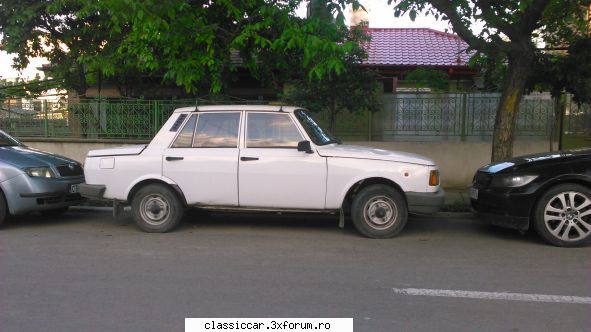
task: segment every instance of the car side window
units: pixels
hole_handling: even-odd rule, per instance
[[[192,143],[195,129],[196,121],[198,116],[195,114],[193,114],[182,129],[173,143],[171,147],[174,148],[190,148]]]
[[[303,140],[302,136],[288,114],[282,113],[249,113],[247,123],[247,136],[246,145],[250,148],[297,148],[299,142]]]
[[[200,113],[193,141],[193,147],[198,148],[238,148],[238,136],[240,120],[240,112],[225,112],[223,113]]]

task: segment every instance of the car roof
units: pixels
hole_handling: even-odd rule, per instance
[[[271,105],[210,105],[206,106],[188,107],[179,108],[174,111],[176,113],[197,111],[201,112],[216,111],[255,111],[280,112],[278,111],[287,112],[293,112],[298,109],[303,109],[300,107],[293,106]]]

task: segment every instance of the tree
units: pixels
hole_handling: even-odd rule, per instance
[[[289,70],[295,65],[300,68],[306,68],[308,77],[322,78],[332,73],[340,73],[343,69],[342,56],[356,45],[352,43],[334,44],[329,31],[320,29],[323,25],[320,18],[301,19],[295,16],[295,10],[302,1],[298,0],[275,1],[267,0],[232,1],[227,0],[203,1],[174,0],[164,2],[115,0],[103,1],[85,0],[87,12],[107,13],[111,18],[110,30],[116,33],[128,29],[121,40],[116,41],[117,54],[141,70],[161,71],[166,79],[174,80],[176,84],[189,91],[204,90],[220,93],[229,75],[237,69],[238,64],[232,61],[232,52],[238,52],[241,59],[240,66],[249,70],[256,78],[267,79],[280,71]],[[325,2],[329,11],[337,17],[337,24],[344,24],[343,10],[348,2],[358,7],[357,0],[334,0]],[[107,74],[115,73],[118,60],[103,65],[103,71]],[[296,64],[289,61],[288,56],[294,52],[302,52],[301,62]]]
[[[232,54],[237,51],[242,59],[241,66],[262,79],[271,79],[283,71],[289,71],[295,65],[299,68],[306,68],[306,76],[319,79],[344,70],[343,56],[356,46],[352,43],[335,44],[331,37],[319,32],[320,18],[302,19],[295,16],[295,10],[302,0],[253,0],[241,1],[219,0],[180,0],[158,1],[122,0],[60,0],[56,1],[16,0],[0,0],[0,26],[6,51],[19,54],[15,65],[20,68],[25,67],[30,56],[42,56],[49,59],[54,76],[63,77],[82,94],[87,81],[100,78],[100,74],[114,78],[124,76],[129,71],[139,71],[145,75],[159,76],[191,92],[204,91],[220,92],[237,67]],[[357,0],[324,0],[325,6],[339,25],[344,24],[344,10],[347,4],[359,7]],[[288,55],[298,51],[303,55],[299,63],[290,62]]]
[[[502,96],[498,107],[495,124],[491,159],[494,161],[512,157],[515,126],[519,104],[525,90],[527,81],[533,72],[538,52],[534,39],[541,38],[555,44],[571,40],[578,35],[577,30],[588,29],[585,24],[586,8],[582,5],[589,2],[585,0],[535,0],[513,1],[480,0],[388,0],[389,3],[395,3],[395,16],[407,13],[413,18],[422,11],[448,21],[459,36],[473,49],[492,59],[506,61],[507,69],[502,86]],[[477,21],[484,27],[480,33],[473,32],[472,28]]]
[[[565,91],[572,94],[575,101],[582,103],[591,103],[591,37],[586,37],[575,41],[564,50],[544,53],[540,54],[533,73],[529,79],[528,84],[529,89],[536,89],[549,90],[554,97],[558,97],[561,93]]]
[[[39,1],[35,0],[0,0],[0,28],[3,36],[1,42],[6,52],[16,54],[14,67],[21,70],[27,66],[31,57],[43,57],[48,59],[52,65],[48,68],[51,75],[64,80],[65,87],[76,89],[80,95],[85,93],[89,70],[85,66],[84,59],[107,53],[103,46],[106,40],[113,37],[105,27],[105,23],[108,18],[94,13],[83,16],[76,14],[83,8],[80,0]]]
[[[291,86],[282,97],[284,101],[302,106],[314,111],[325,111],[328,115],[328,130],[331,134],[335,134],[336,124],[336,116],[339,112],[346,111],[354,112],[359,111],[375,111],[379,105],[378,98],[378,87],[377,74],[372,70],[360,66],[367,55],[362,46],[368,37],[361,26],[350,30],[344,25],[339,30],[339,36],[335,43],[341,43],[354,42],[357,46],[345,55],[343,73],[331,75],[321,80],[302,77],[291,80]]]

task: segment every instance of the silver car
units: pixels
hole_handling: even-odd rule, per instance
[[[66,211],[68,207],[79,203],[82,199],[78,192],[78,184],[84,182],[83,170],[79,162],[65,157],[44,152],[29,148],[11,136],[0,130],[0,225],[8,215],[17,215],[37,211],[50,215],[58,215]]]

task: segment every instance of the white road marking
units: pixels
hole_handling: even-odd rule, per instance
[[[393,291],[398,294],[413,296],[426,296],[441,297],[464,298],[490,300],[522,301],[529,302],[563,303],[574,304],[591,304],[591,297],[552,295],[515,293],[503,292],[487,292],[473,291],[455,290],[433,289],[405,288],[393,288]]]

